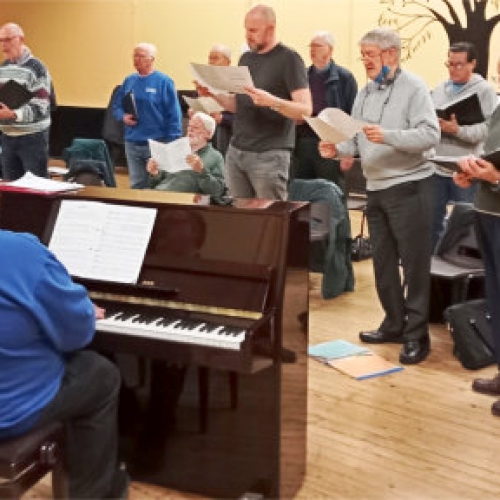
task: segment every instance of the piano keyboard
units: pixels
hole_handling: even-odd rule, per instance
[[[246,332],[240,328],[218,325],[213,323],[194,320],[187,318],[179,319],[165,312],[160,315],[147,312],[141,312],[111,311],[107,309],[106,318],[96,321],[96,331],[128,335],[139,336],[187,344],[193,344],[232,350],[240,350],[245,337]]]

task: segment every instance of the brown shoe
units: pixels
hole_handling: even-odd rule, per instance
[[[492,404],[491,411],[494,416],[499,416],[500,418],[500,400],[497,400]]]
[[[476,392],[489,395],[500,396],[500,372],[494,378],[488,379],[483,379],[479,378],[474,380],[472,385],[472,389]],[[498,411],[500,417],[500,402],[496,402],[498,403]]]

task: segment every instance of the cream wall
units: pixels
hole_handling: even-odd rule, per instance
[[[180,90],[192,88],[188,62],[206,62],[208,49],[214,43],[225,43],[233,49],[233,63],[236,63],[244,38],[243,20],[245,12],[257,2],[250,0],[38,0],[0,1],[0,22],[15,21],[22,25],[26,33],[26,41],[36,55],[46,63],[52,73],[60,105],[106,106],[112,88],[133,70],[131,54],[133,46],[140,41],[151,41],[159,47],[156,67],[170,75]],[[358,59],[357,42],[362,34],[377,25],[380,15],[388,6],[378,0],[275,0],[266,2],[275,8],[278,21],[277,32],[280,40],[296,49],[303,57],[306,63],[310,63],[307,46],[312,33],[319,29],[328,29],[334,33],[337,41],[335,56],[337,62],[352,69],[361,86],[366,80],[362,66]],[[419,74],[432,86],[448,76],[444,63],[448,42],[443,29],[436,23],[431,29],[432,36],[404,66]],[[500,52],[500,35],[497,29],[492,39],[490,74],[496,76],[496,60]],[[442,0],[431,0],[436,6],[443,5]],[[451,4],[462,5],[462,0],[451,0]]]

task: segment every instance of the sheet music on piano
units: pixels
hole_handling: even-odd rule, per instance
[[[141,269],[147,247],[150,240],[157,212],[156,208],[137,207],[90,201],[62,200],[50,242],[49,248],[65,266],[71,275],[83,278],[112,281],[120,283],[136,283]]]

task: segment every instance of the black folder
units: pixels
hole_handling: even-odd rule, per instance
[[[138,120],[138,113],[136,104],[135,97],[132,91],[129,91],[124,95],[122,105],[123,109],[126,114],[130,114],[133,115],[136,120]]]
[[[464,157],[455,157],[436,156],[428,159],[430,160],[451,172],[455,171],[459,172],[461,171],[460,167],[457,163]],[[484,154],[479,157],[493,164],[497,170],[500,170],[500,149],[487,154]]]
[[[18,109],[32,99],[34,94],[28,90],[23,86],[10,78],[7,82],[0,86],[0,102],[7,106],[9,108],[13,110]]]
[[[450,120],[452,114],[454,114],[459,125],[471,125],[485,121],[484,115],[483,115],[478,95],[474,93],[466,98],[456,101],[445,108],[441,108],[436,110],[438,117],[446,120]]]

